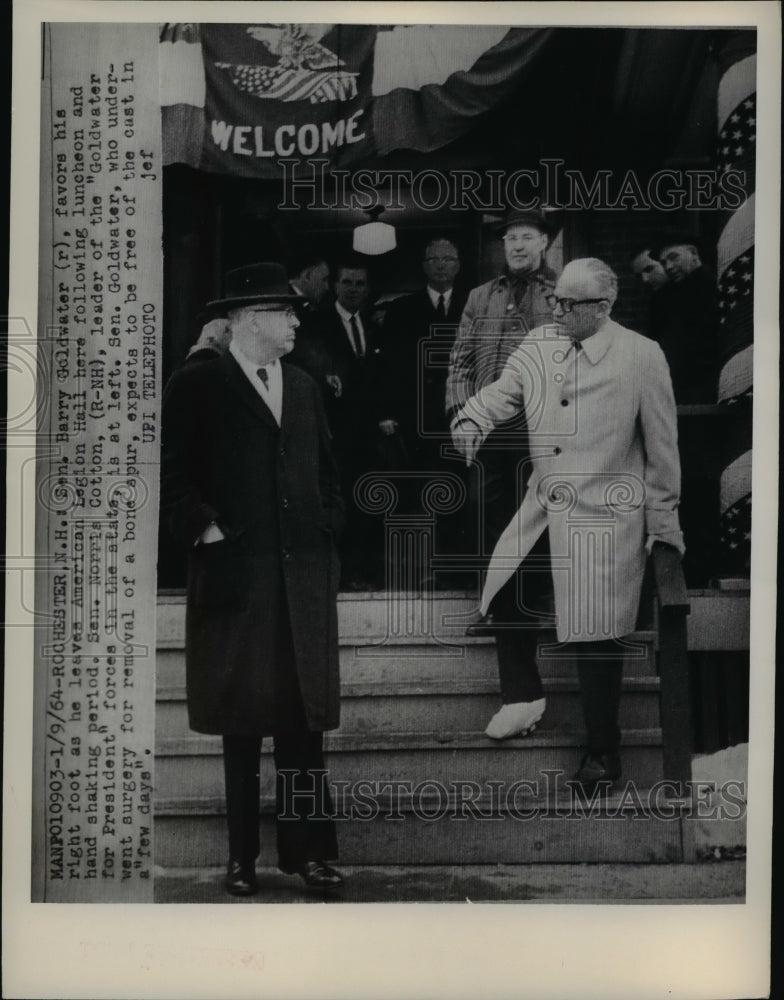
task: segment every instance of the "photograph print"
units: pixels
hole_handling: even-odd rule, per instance
[[[596,27],[481,24],[169,23],[44,23],[42,84],[37,439],[32,899],[37,902],[259,903],[554,902],[743,904],[746,895],[751,563],[757,57],[757,27]],[[19,325],[19,351],[36,337]]]

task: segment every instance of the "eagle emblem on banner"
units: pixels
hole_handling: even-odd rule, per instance
[[[272,24],[268,25],[251,25],[245,30],[277,61],[272,64],[249,64],[215,63],[216,67],[228,72],[234,85],[239,89],[258,98],[282,101],[308,101],[315,103],[350,100],[357,96],[356,73],[344,71],[345,62],[320,42],[333,25]]]

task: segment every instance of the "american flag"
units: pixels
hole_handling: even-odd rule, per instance
[[[753,340],[753,310],[755,253],[753,244],[736,256],[721,274],[718,287],[722,346],[722,354],[727,358]]]
[[[751,494],[747,493],[723,512],[721,527],[721,539],[723,571],[727,574],[743,576],[750,573],[751,507]]]
[[[726,120],[719,134],[718,145],[718,165],[722,172],[732,169],[738,169],[742,165],[753,164],[756,148],[756,94],[752,93],[738,104]]]
[[[753,314],[755,251],[754,206],[756,147],[756,40],[754,33],[737,32],[718,54],[721,73],[718,96],[718,118],[717,165],[722,172],[733,170],[743,172],[742,188],[746,197],[738,207],[727,213],[717,246],[719,306],[720,310],[719,345],[724,364],[719,380],[719,402],[736,410],[731,430],[726,436],[723,469],[720,480],[720,575],[748,577],[750,569],[751,509],[751,463],[753,390],[752,344],[754,339]]]
[[[357,95],[356,74],[333,69],[325,70],[292,69],[275,66],[221,63],[215,63],[217,67],[228,72],[234,85],[239,89],[258,98],[285,101],[297,101],[308,100],[312,103],[322,103],[335,100],[348,101]]]

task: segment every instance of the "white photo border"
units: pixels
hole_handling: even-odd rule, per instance
[[[717,906],[472,905],[465,904],[313,906],[296,905],[204,906],[30,904],[31,743],[33,630],[7,631],[4,804],[4,981],[8,997],[386,997],[624,997],[735,997],[764,995],[768,990],[773,755],[778,433],[778,337],[780,101],[780,7],[774,3],[664,3],[592,3],[334,3],[328,8],[331,22],[471,23],[668,26],[756,26],[758,30],[758,137],[755,310],[755,413],[754,426],[750,721],[747,892],[744,904]],[[41,24],[47,21],[177,21],[186,12],[197,21],[291,20],[322,21],[326,9],[314,3],[187,3],[19,0],[14,4],[11,235],[9,317],[22,317],[36,330],[38,255],[38,186]],[[22,401],[25,387],[9,375],[9,413]],[[18,488],[9,465],[8,524],[13,525]]]

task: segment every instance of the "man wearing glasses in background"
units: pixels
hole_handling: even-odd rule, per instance
[[[503,241],[505,268],[501,275],[470,291],[451,356],[446,388],[446,415],[452,426],[457,412],[479,390],[499,378],[507,361],[529,332],[552,319],[546,297],[553,292],[556,276],[545,260],[552,230],[543,212],[511,211],[498,231]],[[534,728],[544,712],[545,702],[541,681],[524,666],[536,658],[537,634],[532,628],[520,627],[531,619],[520,610],[512,580],[494,604],[492,619],[469,625],[468,635],[495,634],[500,684],[503,707],[490,721],[485,734],[497,740],[525,734]],[[470,482],[478,543],[475,555],[488,559],[503,529],[522,502],[530,470],[525,411],[519,411],[508,421],[498,423],[483,441]],[[548,600],[546,580],[530,577],[526,605],[540,605]]]
[[[259,853],[260,750],[263,736],[273,736],[276,773],[277,863],[283,872],[299,875],[308,888],[323,890],[339,887],[343,879],[328,863],[338,852],[322,750],[324,731],[338,727],[339,691],[336,599],[339,571],[335,541],[345,515],[320,390],[307,374],[279,360],[293,349],[298,322],[284,267],[264,262],[228,273],[224,298],[209,303],[208,310],[227,319],[232,341],[223,356],[179,369],[168,383],[163,401],[162,508],[173,533],[188,555],[186,642],[187,703],[190,728],[199,733],[222,735],[229,848],[225,890],[242,897],[259,891],[254,864]]]
[[[553,313],[550,323],[533,331],[513,353],[498,381],[480,390],[456,415],[453,430],[455,444],[470,463],[493,427],[526,409],[533,469],[524,500],[497,542],[484,586],[481,609],[487,612],[511,581],[519,584],[524,599],[528,577],[546,572],[552,579],[558,639],[562,655],[577,662],[588,748],[575,778],[589,793],[620,778],[618,711],[622,678],[623,640],[636,626],[646,554],[656,543],[670,545],[684,553],[678,517],[680,479],[675,404],[668,366],[658,344],[615,323],[609,316],[617,295],[617,277],[601,260],[590,258],[569,262],[548,301]],[[520,667],[532,688],[540,680],[533,656]],[[550,557],[542,558],[543,539]]]

